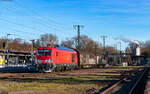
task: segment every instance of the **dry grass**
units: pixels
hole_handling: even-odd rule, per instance
[[[8,91],[9,93],[10,94],[86,94],[88,90],[94,88],[96,92],[97,91],[119,80],[120,78],[120,72],[139,69],[138,68],[140,67],[118,67],[120,68],[104,69],[95,69],[77,70],[64,72],[48,73],[29,73],[11,74],[1,74],[0,79],[0,90],[7,93]]]
[[[100,89],[105,85],[103,83],[103,86],[102,86],[95,84],[65,84],[49,83],[41,83],[37,82],[27,83],[19,83],[15,82],[11,83],[7,82],[5,84],[1,84],[0,87],[1,85],[1,90],[12,93],[17,94],[15,93],[19,91],[23,94],[29,94],[31,91],[31,94],[33,93],[37,94],[35,93],[44,94],[72,94],[70,93],[77,94],[85,94],[87,89],[90,89],[94,87],[97,89]],[[105,84],[106,87],[108,85],[106,84]],[[25,92],[21,92],[22,91],[23,91]]]

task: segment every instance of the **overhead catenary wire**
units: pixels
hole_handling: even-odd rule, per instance
[[[23,27],[34,30],[34,31],[38,31],[43,32],[41,30],[33,27],[28,26],[24,24],[18,23],[4,19],[0,18],[0,22],[1,21],[13,24]]]
[[[60,32],[64,29],[61,28],[61,30],[57,28],[59,27],[53,27],[55,26],[51,27],[50,23],[51,24],[50,22],[51,20],[48,18],[45,19],[45,17],[41,16],[42,15],[37,12],[29,8],[29,9],[23,5],[25,7],[23,8],[27,10],[25,11],[31,12],[33,15],[33,13],[39,16],[35,17],[35,16],[29,14],[28,16],[28,13],[23,12],[23,14],[26,14],[28,18],[29,17],[33,19],[37,19],[35,20],[39,23],[38,24],[45,26],[43,27],[47,27],[47,29],[52,28],[54,29],[54,32],[58,32],[54,34],[59,36],[57,37],[62,36],[64,39],[67,35],[69,37],[74,34],[72,33],[74,32],[70,32],[70,31],[66,33],[64,32]],[[30,29],[34,31],[37,31],[33,34],[40,35],[41,35],[42,32],[49,33],[44,31],[45,30],[41,30],[41,29],[26,25],[27,24],[18,23],[18,20],[17,22],[11,21],[7,19],[8,20],[4,19],[0,19],[1,20],[4,22],[8,22],[6,23],[17,25],[25,28],[26,29]],[[14,11],[18,9],[8,6],[2,6],[3,8],[10,11],[10,12],[17,13],[17,11]],[[59,23],[55,22],[52,21],[54,23],[58,25],[61,25]],[[22,4],[21,6],[18,6],[22,8]],[[27,32],[31,33],[32,32],[26,31]],[[15,31],[19,31],[17,30],[12,30]]]
[[[50,25],[46,23],[42,20],[37,17],[33,16],[34,15],[29,15],[27,16],[27,13],[24,13],[24,16],[30,17],[30,18],[35,19],[37,19],[35,20],[39,23],[38,24],[45,26],[46,25],[50,28],[56,29],[50,26]],[[13,10],[13,12],[18,14],[17,10],[16,12],[17,9],[13,7],[7,6],[3,4],[3,5],[0,6],[0,7],[4,7],[3,8],[8,10],[12,12]]]
[[[14,31],[19,33],[23,33],[28,35],[32,35],[30,36],[35,35],[39,35],[41,34],[30,32],[28,32],[16,29],[8,27],[6,28],[9,30]],[[15,35],[16,35],[16,34],[15,33]],[[20,36],[20,35],[19,34],[19,36]]]
[[[29,12],[36,14],[37,18],[40,18],[42,20],[42,22],[48,23],[47,24],[52,24],[50,22],[51,21],[51,22],[60,26],[60,25],[63,26],[62,28],[65,29],[69,28],[72,29],[72,26],[70,25],[69,27],[68,25],[65,25],[58,22],[57,22],[51,19],[46,17],[47,17],[40,14],[34,10],[28,7],[24,6],[24,5],[19,3],[17,1],[15,2],[14,3],[17,5],[20,6],[21,8],[24,8],[25,10],[28,10]],[[58,29],[58,27],[57,28],[55,27],[55,29],[58,29],[57,31],[62,31],[62,29]],[[68,34],[72,34],[73,33],[67,32]],[[56,26],[55,24],[54,26]],[[64,26],[66,26],[65,28]],[[68,27],[66,28],[66,27]],[[70,35],[69,36],[70,36]]]
[[[36,20],[36,22],[37,20],[39,25],[40,24],[44,26],[47,25],[48,27],[46,28],[51,28],[53,27],[49,27],[51,26],[49,25],[42,20],[39,20],[40,19]],[[10,7],[6,6],[4,7],[3,5],[3,9],[4,8],[11,11],[16,12],[15,10],[17,10],[17,9]],[[22,26],[27,28],[27,27],[31,29],[35,29],[38,30],[36,29],[38,28],[34,28],[20,24],[17,23],[17,25],[22,25]],[[35,17],[31,15],[28,16],[31,17],[32,19],[36,19],[39,17]],[[62,31],[55,28],[57,27],[53,28],[53,29],[57,30],[57,32]],[[63,37],[67,35],[66,34],[64,35],[65,34],[61,32],[61,35],[63,35]],[[41,33],[41,30],[40,30],[36,31],[37,32],[39,32],[40,31]],[[2,6],[1,5],[1,7],[2,7]],[[7,21],[8,23],[8,20]],[[10,21],[9,20],[9,22],[10,22]],[[11,21],[11,23],[12,23],[12,22]],[[13,23],[14,23],[14,22],[13,21]],[[15,22],[15,24],[16,24],[16,23]],[[44,32],[44,31],[43,30],[43,32]],[[46,31],[46,33],[47,33],[47,32]],[[68,31],[68,33],[69,33],[69,32]],[[71,33],[70,32],[70,34],[71,34]]]
[[[44,34],[41,34],[32,32],[28,32],[24,31],[11,28],[7,27],[8,30],[9,28],[9,30],[17,32],[26,34],[34,36],[32,35],[37,35],[40,36]],[[11,21],[5,20],[0,18],[0,21],[5,21],[6,23],[15,24],[20,26],[20,24],[9,22]],[[29,29],[28,27],[27,29]],[[22,35],[22,37],[23,37],[23,36]]]
[[[19,6],[25,9],[30,11],[35,14],[41,19],[48,23],[49,23],[49,21],[53,22],[55,24],[63,26],[67,26],[68,28],[68,25],[63,24],[59,22],[57,22],[51,19],[44,16],[40,14],[34,10],[30,8],[23,5],[24,4],[18,3],[16,0],[14,3]],[[70,26],[69,28],[71,28]]]

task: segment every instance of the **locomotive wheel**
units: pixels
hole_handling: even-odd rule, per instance
[[[64,66],[63,65],[61,70],[63,71],[66,71],[66,67]]]
[[[57,66],[55,70],[57,72],[59,72],[60,70]]]

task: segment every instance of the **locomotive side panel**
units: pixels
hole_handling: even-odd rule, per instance
[[[56,64],[72,64],[72,52],[66,51],[57,50],[56,53],[57,53],[56,58],[56,62],[57,60]]]

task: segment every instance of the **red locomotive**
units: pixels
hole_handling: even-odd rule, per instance
[[[42,47],[38,48],[36,55],[36,68],[41,71],[58,71],[69,70],[77,68],[79,65],[78,60],[79,62],[79,55],[77,51],[73,49],[66,48],[61,46],[52,46],[50,47]]]

